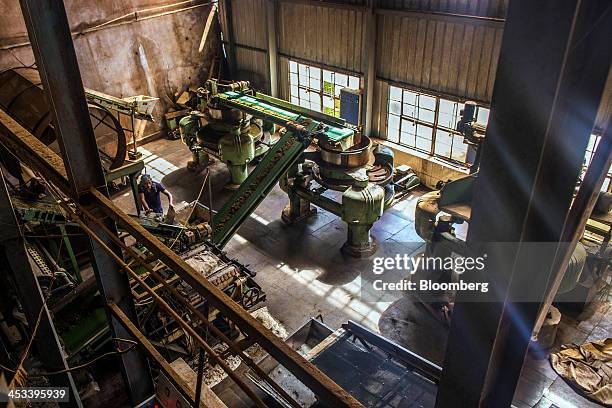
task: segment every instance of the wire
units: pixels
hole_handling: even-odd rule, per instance
[[[120,338],[113,338],[114,341],[129,343],[131,345],[127,348],[122,350],[117,350],[105,353],[100,355],[85,363],[76,366],[70,367],[66,369],[48,372],[39,372],[34,375],[28,375],[26,371],[21,367],[21,371],[19,366],[17,369],[11,369],[7,367],[0,364],[0,368],[6,371],[14,373],[22,372],[26,374],[23,378],[27,377],[30,378],[36,378],[40,377],[56,375],[65,373],[85,368],[104,358],[114,355],[124,354],[133,350],[137,345],[138,347],[138,342],[132,340]]]

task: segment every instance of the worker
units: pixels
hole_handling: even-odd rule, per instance
[[[157,214],[163,214],[164,211],[161,200],[161,193],[167,196],[169,203],[169,209],[174,212],[173,199],[172,194],[165,188],[163,184],[153,180],[151,176],[147,174],[141,175],[139,186],[139,194],[141,203],[146,214],[153,212]]]

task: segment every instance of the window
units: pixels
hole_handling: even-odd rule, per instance
[[[463,103],[425,94],[402,88],[390,86],[388,111],[387,136],[389,141],[435,156],[463,164],[467,163],[468,145],[463,143],[463,137],[456,130],[457,123],[460,119],[460,112],[463,107]],[[489,110],[482,107],[477,107],[477,122],[487,125]]]
[[[359,77],[349,75],[299,63],[294,61],[289,61],[290,102],[297,105],[337,117],[340,117],[340,90],[343,88],[360,89],[360,81]]]
[[[589,166],[593,158],[596,148],[598,144],[602,137],[597,135],[592,134],[588,143],[586,152],[585,156],[584,169],[585,173],[588,166]],[[612,191],[612,165],[607,174],[602,187],[601,191]]]

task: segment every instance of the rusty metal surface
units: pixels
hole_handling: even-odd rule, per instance
[[[33,166],[42,174],[60,189],[66,192],[69,188],[67,176],[63,162],[59,156],[13,119],[4,111],[0,109],[0,132],[3,136],[0,143],[16,156],[20,158],[27,158],[27,163]]]
[[[325,402],[335,407],[362,407],[361,404],[328,377],[272,333],[235,302],[208,281],[190,266],[179,256],[159,242],[156,238],[119,209],[107,198],[96,190],[91,188],[90,192],[97,203],[105,209],[106,213],[150,250],[158,256],[167,266],[171,268],[196,290],[208,299],[214,307],[218,308],[222,314],[238,325],[242,330],[257,341],[261,346],[284,366],[290,370],[297,378],[310,388]]]
[[[240,306],[193,269],[181,258],[128,216],[101,193],[92,188],[89,195],[93,202],[103,208],[106,214],[128,231],[203,296],[226,317],[232,321],[305,384],[315,392],[321,400],[334,407],[363,407],[360,403],[334,382],[267,329]],[[41,173],[57,186],[67,196],[71,191],[66,180],[61,159],[44,144],[28,144],[24,140],[37,140],[23,128],[18,132],[12,132],[7,127],[1,143],[19,147],[14,153],[22,161]]]

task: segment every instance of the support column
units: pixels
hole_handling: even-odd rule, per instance
[[[612,52],[608,40],[612,34],[612,16],[608,0],[544,0],[540,1],[512,0],[509,5],[491,106],[491,115],[482,149],[482,159],[472,204],[472,219],[467,239],[469,246],[492,249],[496,243],[508,243],[508,249],[487,258],[484,274],[500,295],[488,303],[467,302],[465,294],[460,293],[456,299],[436,407],[510,407],[539,309],[554,271],[555,257],[572,246],[560,243],[576,184],[610,67]],[[534,245],[549,245],[556,250],[533,254]],[[530,299],[515,301],[521,292],[530,292]]]
[[[223,0],[222,4],[222,8],[224,8],[225,21],[226,25],[228,48],[227,52],[228,64],[230,72],[230,76],[232,80],[236,79],[237,68],[236,55],[236,46],[235,41],[233,21],[232,10],[232,0]]]
[[[270,86],[270,95],[278,99],[278,89],[279,85],[278,80],[278,68],[279,62],[276,24],[277,20],[277,15],[276,11],[278,6],[278,0],[267,0],[266,6],[267,8],[267,23],[268,45],[269,70]]]
[[[365,80],[365,119],[364,134],[369,137],[372,137],[373,119],[373,112],[374,94],[376,86],[376,67],[377,41],[377,17],[375,11],[378,0],[370,0],[370,8],[365,12],[366,24],[366,52],[367,60]]]
[[[33,271],[25,246],[24,238],[12,206],[2,172],[0,169],[0,225],[2,225],[2,233],[0,237],[0,245],[4,251],[3,257],[8,261],[19,299],[24,310],[31,334],[35,336],[35,346],[47,372],[66,370],[69,368],[64,356],[64,352],[48,309],[45,304],[43,295]],[[82,407],[77,388],[70,372],[49,376],[51,384],[57,387],[67,387],[70,396],[68,404],[73,407]],[[41,321],[35,334],[32,332],[36,326],[42,308]]]
[[[62,0],[20,0],[22,10],[39,71],[53,117],[53,122],[58,134],[58,140],[64,164],[74,199],[82,205],[88,205],[87,191],[92,186],[106,191],[106,183],[86,103],[84,91],[64,6]],[[94,241],[90,239],[93,266],[100,292],[104,299],[104,303],[113,302],[137,325],[137,320],[128,280],[125,274],[120,273],[119,268],[110,256]],[[146,356],[139,349],[120,355],[122,373],[133,405],[137,405],[150,397],[154,392],[153,384]],[[130,334],[106,309],[112,336],[118,338],[133,338]],[[104,242],[120,254],[119,250],[110,239],[106,238]],[[116,233],[115,223],[108,219],[105,225]],[[90,209],[95,215],[102,217],[102,212],[95,208]],[[100,230],[92,225],[92,229],[97,234],[104,235]]]

